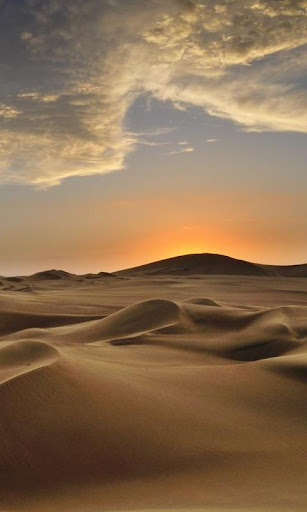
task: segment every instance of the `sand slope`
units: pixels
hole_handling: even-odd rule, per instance
[[[303,288],[296,304],[285,305],[299,284],[281,281],[275,291],[275,303],[268,306],[240,302],[246,290],[225,285],[223,298],[220,280],[215,281],[213,298],[206,296],[203,280],[156,280],[116,281],[107,288],[99,280],[86,288],[83,283],[63,287],[62,279],[55,279],[49,293],[44,287],[34,295],[3,292],[0,296],[0,467],[0,499],[4,510],[76,510],[80,511],[149,509],[254,510],[305,510],[307,502],[307,476],[305,456],[307,437],[306,379],[307,375],[307,303],[303,304]],[[272,282],[267,289],[267,277],[255,286],[272,301]],[[252,298],[254,280],[250,277],[249,288]]]

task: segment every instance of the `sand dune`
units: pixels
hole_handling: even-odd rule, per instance
[[[175,348],[184,346],[187,350],[212,351],[217,353],[237,355],[239,360],[243,357],[245,349],[256,348],[255,352],[268,353],[267,357],[292,350],[301,346],[307,336],[307,328],[304,323],[306,312],[305,308],[279,307],[262,310],[241,310],[237,308],[220,308],[211,305],[207,305],[208,299],[204,299],[195,304],[188,301],[180,304],[162,299],[156,299],[142,302],[127,307],[100,320],[85,321],[71,325],[46,329],[32,329],[20,330],[12,336],[7,336],[6,339],[20,338],[49,339],[54,342],[69,343],[81,343],[88,344],[136,337],[138,342],[141,335],[144,343],[157,343],[162,344],[165,337],[165,344],[170,344]],[[53,322],[62,322],[66,321],[73,324],[74,317],[52,318]],[[36,323],[47,321],[48,317],[36,318]],[[205,305],[198,303],[205,301]]]
[[[53,286],[56,290],[60,287],[67,288],[71,287],[74,288],[77,283],[86,287],[93,284],[93,281],[98,281],[107,285],[114,280],[122,280],[126,278],[107,272],[100,272],[96,274],[89,273],[82,275],[78,275],[67,272],[63,270],[54,270],[41,271],[29,276],[20,276],[0,277],[0,290],[8,292],[20,292],[25,293],[34,292],[34,293],[43,289],[50,290]]]
[[[258,264],[217,254],[206,254],[190,254],[171,258],[120,271],[117,274],[121,276],[138,275],[195,275],[199,274],[218,275],[238,275],[261,276],[270,276],[307,277],[307,264],[283,266]]]
[[[34,370],[50,364],[56,360],[58,356],[58,351],[54,348],[47,344],[33,341],[23,341],[10,344],[0,349],[0,383],[1,383],[14,378],[20,375]]]
[[[9,334],[33,327],[37,328],[71,324],[87,321],[93,319],[94,317],[90,315],[86,316],[80,315],[61,315],[28,313],[17,311],[6,311],[4,312],[0,312],[0,336],[8,335]]]
[[[59,270],[53,269],[54,270],[49,270],[36,273],[29,277],[30,280],[40,281],[65,280],[80,278],[88,279],[109,278],[118,278],[117,276],[107,272],[100,272],[96,274],[88,273],[80,276],[67,272],[63,270]]]
[[[282,266],[280,265],[266,265],[240,260],[226,256],[217,254],[206,254],[190,254],[167,259],[112,273],[105,272],[91,273],[80,275],[73,274],[67,271],[54,269],[38,272],[29,276],[14,276],[8,277],[0,276],[0,290],[9,291],[29,292],[39,290],[44,287],[47,289],[54,285],[57,289],[59,285],[64,287],[73,286],[77,283],[82,283],[86,286],[97,280],[109,284],[116,280],[129,279],[130,276],[165,276],[169,278],[176,276],[195,276],[199,275],[226,276],[249,276],[260,277],[264,276],[271,277],[289,277],[298,278],[307,277],[307,264]]]
[[[70,273],[62,270],[57,270],[53,269],[53,270],[44,271],[33,274],[31,277],[32,280],[53,280],[68,279],[74,275]]]
[[[197,304],[202,305],[219,306],[216,302],[211,299],[210,299],[203,297],[193,297],[188,299],[187,300],[186,298],[185,303]]]
[[[63,278],[50,280],[50,291],[44,285],[33,294],[0,293],[0,501],[4,510],[36,511],[159,510],[288,511],[303,511],[307,503],[306,489],[307,479],[305,452],[307,437],[305,404],[307,367],[307,306],[304,280],[267,280],[267,276],[246,278],[246,288],[233,278],[224,281],[223,289],[220,280],[164,278],[114,280],[106,287],[103,281],[93,278],[91,286],[69,278],[70,286],[63,286]]]

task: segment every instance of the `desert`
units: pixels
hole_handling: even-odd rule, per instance
[[[246,275],[246,263],[240,275],[240,262],[236,261],[236,275],[230,275],[227,263],[222,274],[212,274],[207,268],[183,275],[175,260],[168,260],[168,273],[141,266],[138,270],[78,276],[62,271],[45,271],[29,277],[1,278],[0,305],[0,408],[1,510],[36,511],[67,510],[88,511],[109,510],[302,511],[306,508],[306,395],[307,283],[305,278],[279,276],[276,270],[270,275]],[[211,264],[217,261],[220,272],[220,260],[214,255]]]
[[[307,96],[306,92],[307,0],[0,0],[0,512],[307,512],[307,417],[306,394],[307,366]]]

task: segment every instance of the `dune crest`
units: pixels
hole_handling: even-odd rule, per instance
[[[49,341],[53,343],[87,344],[113,342],[113,345],[138,344],[166,346],[170,348],[202,353],[209,352],[238,361],[250,361],[278,356],[292,351],[304,346],[306,331],[301,329],[301,319],[305,313],[304,309],[296,309],[289,307],[282,307],[250,310],[227,307],[218,307],[211,299],[199,300],[186,301],[180,304],[164,299],[152,299],[128,306],[103,318],[73,324],[72,318],[66,318],[73,325],[35,329],[26,329],[5,338],[14,340],[18,338]]]
[[[17,376],[54,363],[59,357],[59,352],[53,347],[45,343],[34,341],[20,341],[8,345],[0,349],[0,384]]]
[[[170,258],[123,270],[117,272],[119,276],[155,275],[179,275],[183,276],[196,275],[237,275],[260,276],[270,276],[307,277],[307,264],[283,266],[279,265],[269,265],[254,263],[218,254],[203,253],[205,254],[189,254]]]

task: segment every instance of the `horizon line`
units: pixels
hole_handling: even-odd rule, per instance
[[[202,256],[204,255],[219,256],[242,262],[248,263],[261,266],[270,267],[291,267],[307,265],[307,262],[298,263],[290,264],[273,264],[261,263],[231,256],[227,254],[204,252],[197,253],[185,253],[172,256],[143,263],[133,266],[126,267],[118,270],[110,271],[106,271],[102,270],[97,272],[87,272],[79,274],[77,273],[71,272],[62,268],[50,268],[39,270],[31,274],[24,275],[20,274],[8,275],[6,276],[0,273],[0,278],[13,277],[30,277],[37,274],[45,272],[57,271],[61,271],[73,275],[79,276],[91,274],[96,275],[100,273],[111,274],[115,274],[126,271],[135,269],[152,264],[158,263],[175,259],[182,257],[193,256]]]

